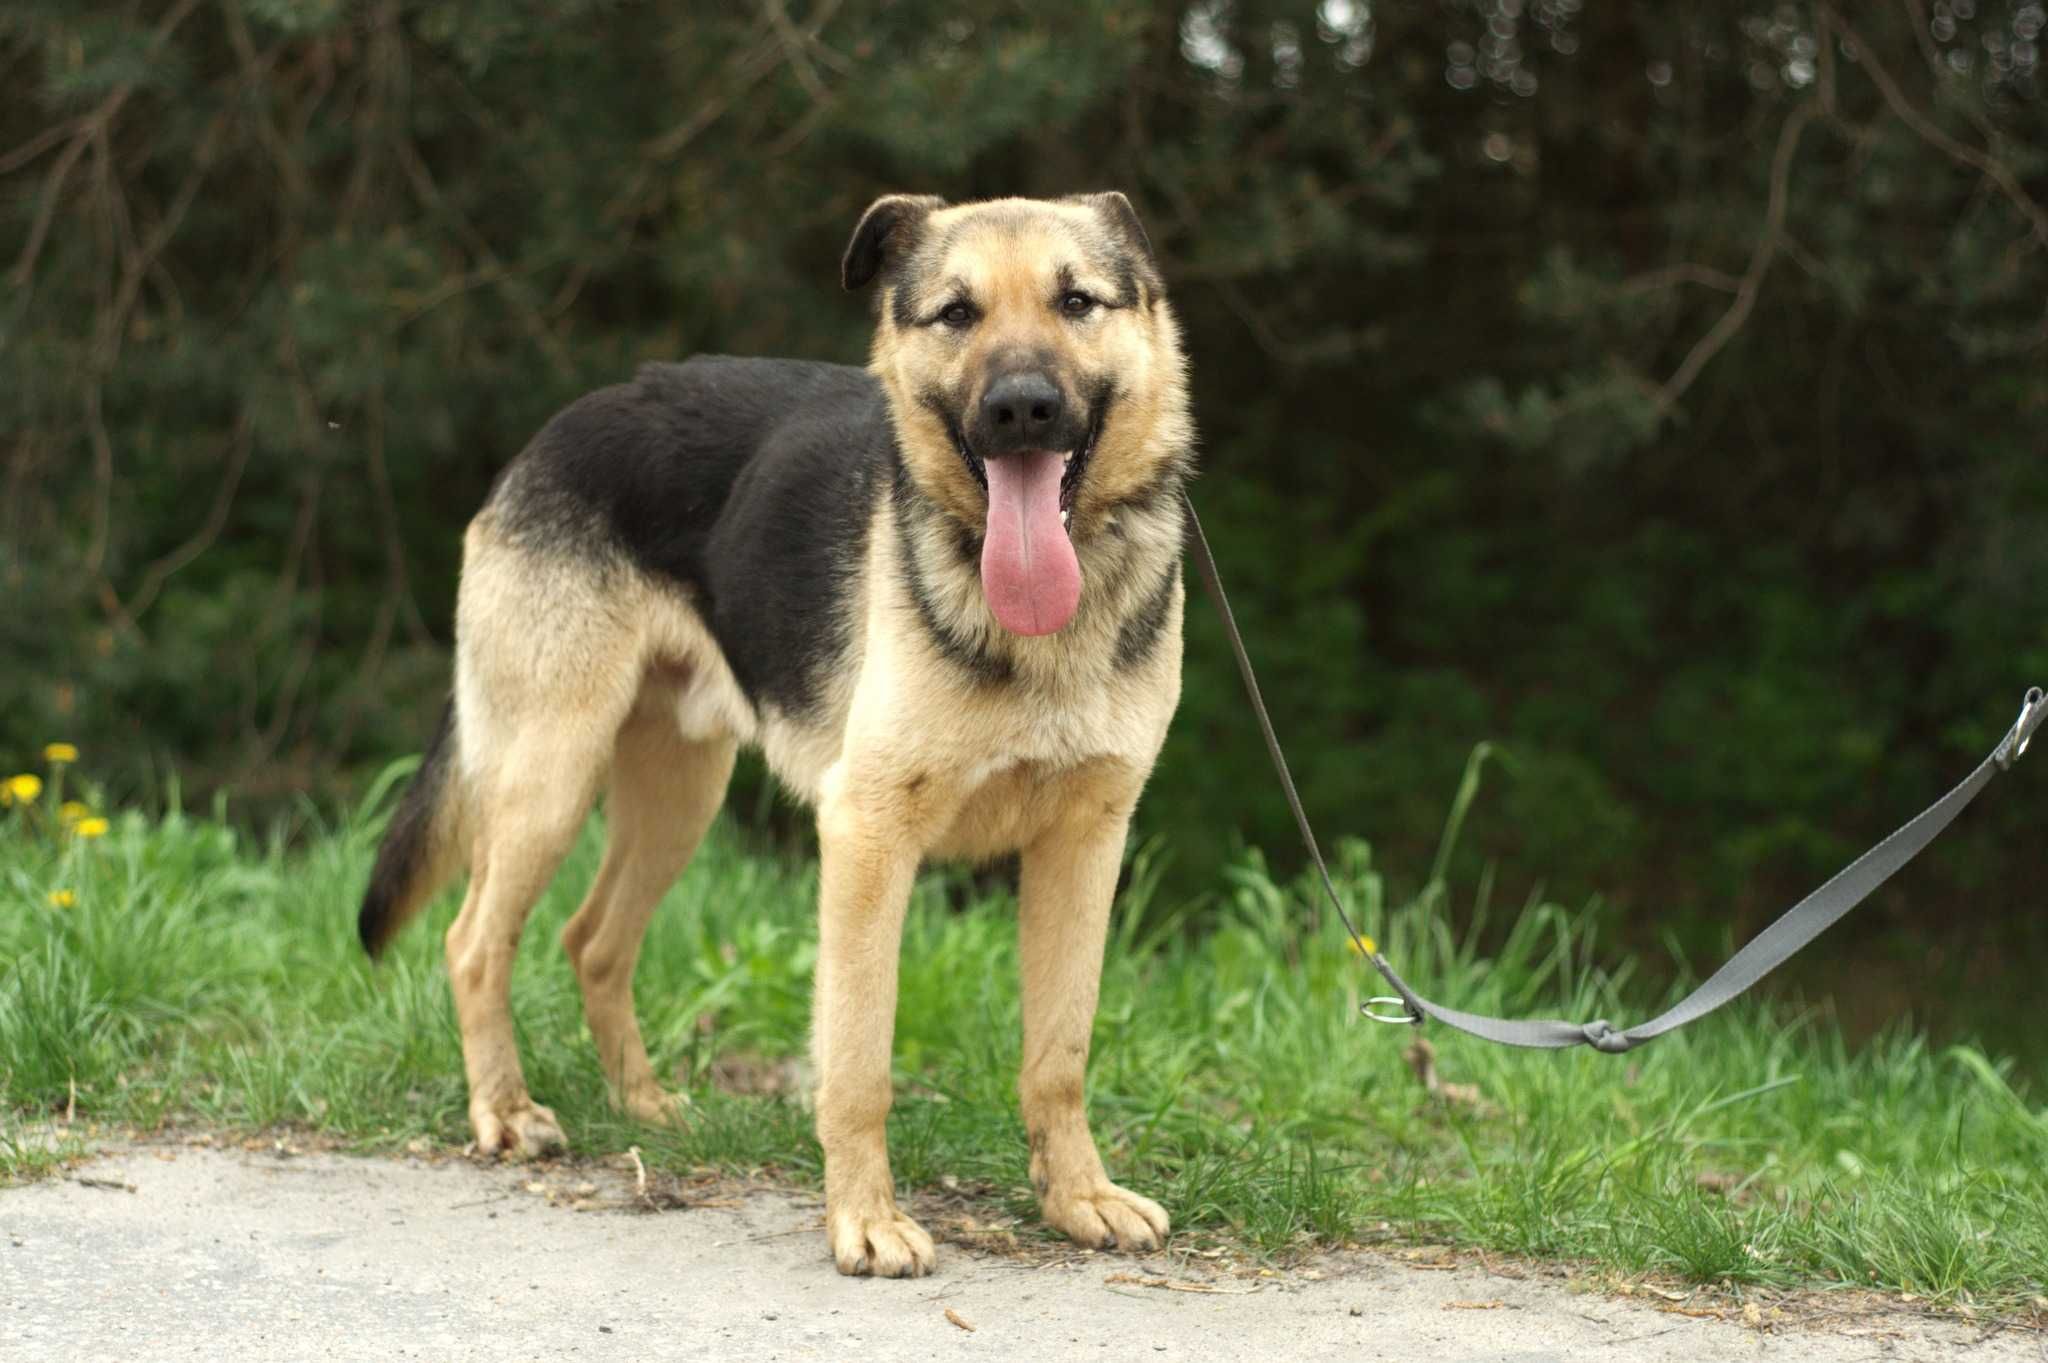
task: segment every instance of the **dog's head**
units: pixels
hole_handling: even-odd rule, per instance
[[[1117,505],[1144,495],[1183,463],[1191,437],[1179,336],[1144,229],[1123,194],[1105,193],[1050,200],[1011,199],[956,206],[925,196],[885,196],[866,211],[845,253],[841,277],[849,290],[881,283],[872,367],[885,387],[910,476],[927,496],[980,537],[982,581],[989,606],[1002,627],[1024,636],[1056,632],[1075,614],[1082,585],[1076,546],[1102,530]]]

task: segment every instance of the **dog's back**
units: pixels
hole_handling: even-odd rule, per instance
[[[700,357],[678,364],[647,364],[631,382],[597,391],[557,414],[505,471],[480,516],[504,542],[541,554],[575,554],[599,561],[621,560],[688,593],[750,700],[801,710],[813,700],[822,647],[844,634],[836,604],[850,565],[863,546],[873,494],[889,460],[887,415],[881,388],[867,371],[847,366],[796,360]]]
[[[864,369],[810,361],[707,356],[642,366],[631,381],[592,392],[552,417],[502,473],[466,535],[454,696],[392,821],[359,916],[359,936],[374,955],[461,865],[476,784],[504,765],[528,723],[571,734],[589,729],[591,749],[611,750],[609,733],[644,682],[683,712],[685,730],[758,738],[761,705],[801,722],[816,716],[829,674],[851,644],[847,593],[890,462],[888,419],[881,388]]]

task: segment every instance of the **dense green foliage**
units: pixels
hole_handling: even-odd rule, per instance
[[[1096,1031],[1090,1110],[1111,1171],[1171,1207],[1183,1248],[1217,1240],[1277,1253],[1341,1241],[1445,1242],[1570,1261],[1592,1272],[1651,1273],[1704,1283],[1857,1285],[1994,1311],[2036,1309],[2048,1283],[2048,1110],[2007,1064],[1968,1047],[1933,1048],[1901,1027],[1852,1052],[1832,1021],[1744,1003],[1629,1057],[1513,1052],[1434,1030],[1442,1082],[1477,1087],[1429,1096],[1401,1056],[1409,1034],[1364,1022],[1349,1005],[1366,976],[1339,937],[1298,938],[1307,885],[1278,885],[1253,862],[1231,867],[1212,930],[1197,937],[1146,928],[1156,878],[1141,857],[1115,923]],[[468,1139],[461,1051],[440,949],[454,895],[372,967],[348,923],[376,828],[363,818],[264,844],[212,818],[122,816],[98,842],[51,838],[45,818],[0,817],[0,1178],[33,1176],[80,1126],[310,1130],[371,1151]],[[814,1182],[820,1159],[786,1062],[803,1054],[815,943],[812,866],[746,854],[721,831],[655,919],[636,979],[654,1064],[693,1094],[692,1122],[676,1132],[635,1127],[609,1112],[574,982],[555,940],[597,863],[603,830],[593,824],[534,917],[515,973],[514,1001],[530,1084],[559,1114],[578,1154],[609,1157],[637,1144],[657,1173],[709,1166]],[[914,1195],[953,1178],[982,1224],[1007,1210],[1036,1234],[1014,1086],[1021,1050],[1013,901],[933,874],[914,896],[906,933],[890,1136],[895,1175]],[[1358,844],[1343,857],[1345,890],[1422,986],[1459,1007],[1632,1017],[1655,996],[1592,968],[1593,944],[1564,909],[1537,905],[1490,958],[1447,930],[1442,890],[1397,908]]]
[[[2048,128],[2042,0],[1583,6],[1579,0],[1229,0],[693,5],[586,0],[13,0],[0,15],[0,459],[0,753],[73,738],[135,790],[174,770],[191,796],[226,788],[253,802],[345,783],[424,738],[442,686],[459,530],[497,469],[558,404],[649,359],[706,350],[859,358],[867,317],[835,288],[835,259],[862,205],[883,189],[971,196],[1120,186],[1139,202],[1188,326],[1207,476],[1200,492],[1316,811],[1419,869],[1467,750],[1500,739],[1505,774],[1475,816],[1462,871],[1492,860],[1505,887],[1612,894],[1638,940],[1669,926],[1707,953],[1966,770],[2048,668],[2039,586],[2048,579]],[[2048,960],[2039,773],[2027,772],[1874,917],[1858,996],[1887,1009],[1938,919],[1937,974],[1977,994],[2015,959]],[[1289,840],[1214,628],[1196,605],[1185,711],[1144,819],[1170,834],[1185,884],[1207,884],[1236,836],[1277,849]]]

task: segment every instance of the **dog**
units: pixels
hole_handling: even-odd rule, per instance
[[[1122,193],[948,204],[932,196],[883,196],[860,219],[841,262],[846,289],[874,288],[875,328],[868,367],[714,356],[654,365],[559,412],[503,472],[466,533],[457,608],[453,698],[381,841],[358,924],[372,956],[460,869],[470,874],[465,900],[445,939],[478,1151],[527,1157],[563,1147],[560,1124],[525,1086],[509,1006],[509,978],[524,922],[602,792],[610,838],[596,880],[562,935],[614,1102],[636,1120],[676,1121],[678,1101],[656,1081],[635,1016],[631,980],[647,923],[720,807],[739,746],[757,745],[779,782],[815,808],[822,876],[812,1042],[830,1250],[841,1273],[917,1277],[935,1267],[932,1238],[897,1206],[885,1140],[901,929],[914,876],[924,858],[1018,858],[1024,1040],[1019,1088],[1032,1180],[1045,1221],[1089,1248],[1147,1251],[1165,1243],[1168,1214],[1109,1180],[1085,1117],[1083,1091],[1106,929],[1130,820],[1180,697],[1184,483],[1192,473],[1194,437],[1181,336],[1144,226]]]

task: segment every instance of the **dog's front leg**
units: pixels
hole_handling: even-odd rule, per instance
[[[934,782],[915,775],[866,773],[845,767],[829,779],[819,809],[821,871],[820,946],[813,1000],[813,1054],[817,1080],[817,1134],[824,1153],[828,1236],[839,1272],[852,1275],[921,1276],[932,1270],[937,1259],[930,1235],[896,1207],[884,1122],[892,1100],[891,1063],[901,931],[908,898],[936,803]]]
[[[1169,1217],[1158,1204],[1110,1182],[1085,1118],[1084,1087],[1106,932],[1138,779],[1079,782],[1060,819],[1022,853],[1020,888],[1020,935],[1024,1028],[1023,1062],[1019,1082],[1021,1108],[1030,1142],[1030,1174],[1046,1222],[1088,1247],[1143,1252],[1161,1247],[1169,1230]]]

